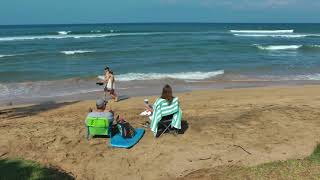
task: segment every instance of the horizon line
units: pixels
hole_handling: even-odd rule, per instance
[[[28,24],[0,24],[0,26],[34,26],[53,25],[51,26],[58,25],[94,25],[113,24],[320,24],[320,22],[162,22],[158,21],[160,22],[116,22],[98,23],[52,23],[44,24],[46,23],[40,24],[42,23]]]

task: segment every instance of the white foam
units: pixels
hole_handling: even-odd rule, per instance
[[[75,39],[82,38],[99,38],[115,36],[143,36],[148,35],[161,34],[161,32],[156,32],[154,33],[109,33],[91,34],[87,34],[69,35],[71,34],[63,35],[48,35],[30,36],[22,36],[4,37],[0,37],[0,41],[13,41],[26,40],[30,40],[49,39],[56,39],[75,38]]]
[[[7,54],[5,55],[0,55],[0,58],[8,57],[21,56],[26,55],[24,54]]]
[[[10,91],[8,87],[5,85],[0,83],[0,97],[5,97],[10,95]]]
[[[30,82],[12,83],[0,84],[0,102],[2,99],[23,98],[36,98],[64,96],[70,95],[74,95],[84,93],[88,93],[92,92],[101,91],[101,87],[96,86],[92,86],[92,82],[90,81],[76,78],[74,79],[59,80],[51,81],[42,81]]]
[[[9,37],[2,37],[1,36],[0,41],[12,41],[27,40],[45,39],[58,39],[69,38],[66,36],[50,35],[46,35],[48,36],[25,36]]]
[[[234,36],[249,37],[273,37],[288,38],[302,38],[304,37],[311,36],[311,35],[301,34],[233,34]],[[316,36],[314,35],[312,35],[312,36]]]
[[[320,80],[320,73],[316,73],[316,74],[299,75],[298,75],[293,78],[290,79],[293,80]]]
[[[313,48],[320,48],[320,45],[272,45],[264,46],[257,44],[253,44],[254,47],[255,45],[258,49],[265,50],[272,50],[270,51],[275,50],[296,50],[302,48],[300,49]]]
[[[62,51],[60,52],[66,55],[71,55],[78,54],[89,53],[94,52],[96,51],[88,50],[75,50],[71,51]]]
[[[262,50],[294,50],[298,49],[302,47],[302,45],[270,45],[268,46],[254,45],[258,48]]]
[[[58,34],[61,35],[66,35],[70,33],[72,31],[58,31]]]
[[[191,72],[171,73],[167,73],[169,74],[161,73],[135,73],[121,74],[116,76],[116,79],[119,81],[124,81],[143,80],[150,80],[163,79],[170,78],[174,79],[191,80],[199,80],[206,79],[220,75],[224,74],[224,70],[218,70],[220,71],[204,72]]]
[[[89,31],[92,33],[101,33],[101,30],[91,30],[93,31]]]
[[[269,33],[275,34],[273,33],[292,33],[295,31],[291,29],[292,30],[230,30],[231,33],[262,33],[266,34]]]
[[[320,80],[320,73],[315,73],[313,74],[302,74],[282,76],[261,76],[259,77],[263,79],[264,80],[281,81],[316,81]]]
[[[105,76],[104,75],[100,75],[96,77],[101,80],[105,80]]]
[[[0,58],[7,57],[17,56],[17,54],[13,54],[3,55],[0,54]]]

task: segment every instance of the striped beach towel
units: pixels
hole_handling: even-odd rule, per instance
[[[157,99],[153,106],[154,111],[152,116],[151,118],[151,122],[150,126],[151,130],[154,134],[156,136],[158,128],[158,124],[162,118],[162,117],[166,116],[171,115],[173,114],[173,118],[172,120],[171,127],[178,128],[176,129],[181,129],[182,111],[180,107],[179,102],[177,97],[175,97],[170,104],[167,100],[160,98]]]

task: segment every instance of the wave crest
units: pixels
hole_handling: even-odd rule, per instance
[[[247,37],[272,37],[287,38],[301,38],[309,36],[316,36],[314,35],[298,34],[233,34],[234,36]]]
[[[320,48],[320,45],[310,45],[310,47],[315,48]]]
[[[258,48],[262,50],[294,50],[298,49],[302,47],[302,45],[270,45],[268,46],[254,45]]]
[[[7,57],[16,56],[14,55],[0,55],[0,58]]]
[[[264,45],[253,44],[254,47],[255,45],[258,49],[263,50],[299,50],[297,49],[308,50],[316,49],[320,48],[320,45],[268,45],[262,46]]]
[[[91,33],[101,33],[101,30],[93,30],[91,31],[89,32]]]
[[[48,35],[30,36],[20,36],[6,37],[2,37],[1,36],[0,41],[13,41],[26,40],[30,40],[49,39],[58,39],[73,38],[77,39],[82,38],[99,38],[117,36],[141,36],[150,35],[161,34],[158,32],[159,33],[154,32],[156,33],[109,33],[91,34],[80,34],[74,35],[76,34],[59,35]]]
[[[66,35],[72,32],[70,31],[58,31],[58,34],[61,35]]]
[[[224,70],[218,70],[220,71],[204,72],[189,72],[173,73],[169,74],[171,73],[166,74],[164,73],[130,73],[117,75],[116,77],[118,81],[125,81],[144,80],[153,80],[170,78],[173,79],[192,80],[199,80],[206,79],[220,75],[222,75],[224,74]]]
[[[320,73],[316,73],[316,74],[300,75],[296,76],[293,80],[320,80]]]
[[[18,56],[25,55],[23,54],[11,54],[1,55],[0,53],[0,58],[9,57]]]
[[[66,55],[71,55],[78,54],[89,53],[94,52],[96,51],[88,50],[75,50],[71,51],[62,51],[60,52]]]
[[[274,34],[275,33],[292,33],[295,31],[292,29],[290,30],[230,30],[231,33],[266,33],[264,34],[270,33]]]

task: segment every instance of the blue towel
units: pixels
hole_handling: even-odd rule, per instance
[[[143,137],[145,130],[141,128],[137,128],[135,129],[136,133],[135,136],[131,138],[123,138],[119,133],[113,136],[110,141],[110,145],[113,147],[124,148],[130,148],[132,147],[139,142],[139,140]]]

